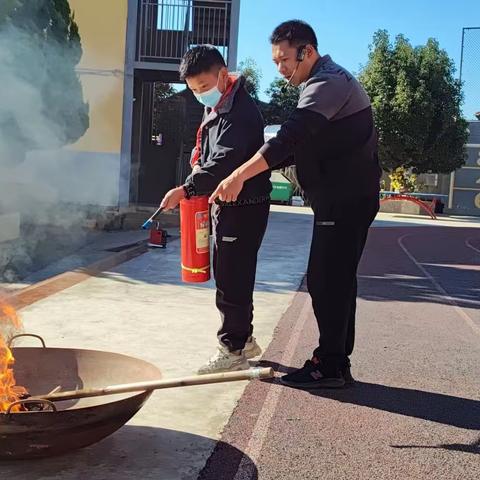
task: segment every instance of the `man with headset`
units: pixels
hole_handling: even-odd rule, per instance
[[[293,20],[281,24],[274,31],[271,37],[273,59],[279,71],[292,85],[301,86],[300,97],[296,108],[275,137],[271,139],[249,160],[238,168],[217,187],[210,200],[234,201],[247,180],[269,169],[278,168],[290,157],[296,166],[298,180],[314,212],[314,226],[307,275],[307,283],[320,333],[319,345],[302,368],[282,377],[281,381],[287,385],[299,388],[342,387],[353,382],[349,357],[353,351],[354,341],[357,286],[357,267],[363,251],[369,227],[379,209],[379,181],[381,173],[377,153],[377,140],[369,97],[357,80],[346,70],[334,62],[328,55],[320,56],[317,50],[317,38],[312,28],[303,21]]]

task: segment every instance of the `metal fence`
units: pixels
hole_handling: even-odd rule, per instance
[[[465,98],[463,111],[467,119],[475,119],[475,113],[480,112],[480,27],[464,27],[462,33],[461,61],[460,66],[460,79],[463,83],[463,89]]]
[[[466,147],[467,156],[465,166],[451,173],[449,199],[448,207],[455,213],[469,215],[480,215],[480,131],[479,124],[476,119],[480,120],[480,27],[464,27],[462,33],[460,72],[460,79],[463,84],[464,101],[463,110],[464,116],[470,121],[469,126],[470,132]]]
[[[208,43],[216,46],[227,59],[230,34],[231,0],[141,0],[139,14],[137,54],[137,61],[178,61],[191,46]]]

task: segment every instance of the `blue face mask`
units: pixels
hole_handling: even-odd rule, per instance
[[[217,81],[217,85],[212,88],[206,92],[200,94],[194,93],[197,100],[204,105],[208,107],[213,108],[217,105],[221,98],[222,94],[218,88],[218,79]]]

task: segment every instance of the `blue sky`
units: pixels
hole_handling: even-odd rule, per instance
[[[277,73],[271,58],[271,53],[268,38],[272,30],[282,21],[294,18],[305,20],[312,25],[317,34],[320,54],[330,54],[336,62],[353,72],[358,72],[361,65],[366,63],[368,56],[368,48],[374,32],[379,29],[387,29],[393,38],[397,34],[402,33],[415,45],[424,44],[430,36],[436,38],[459,68],[460,62],[462,27],[480,26],[480,0],[408,0],[398,1],[376,0],[344,0],[340,2],[333,0],[241,0],[238,60],[243,60],[248,57],[254,58],[260,67],[263,75],[261,86],[262,99],[266,99],[264,92]],[[471,63],[465,67],[464,73],[466,100],[464,107],[464,112],[467,118],[473,118],[473,113],[480,110],[480,30],[475,35],[478,54],[475,66],[473,60],[473,48],[470,49],[468,58]]]

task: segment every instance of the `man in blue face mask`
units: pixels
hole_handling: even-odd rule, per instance
[[[206,72],[190,79],[187,83],[197,100],[205,106],[211,108],[215,108],[220,101],[223,94],[226,90],[229,83],[231,84],[226,67],[222,67],[219,72],[216,84],[213,87],[206,90],[213,80],[212,72]],[[219,88],[219,83],[221,79],[224,85],[221,91]]]
[[[268,171],[247,182],[241,195],[233,202],[216,202],[212,207],[211,215],[214,240],[213,259],[213,268],[216,285],[216,305],[221,315],[221,327],[217,333],[219,344],[217,351],[197,372],[201,374],[244,369],[249,368],[248,359],[260,355],[261,351],[253,336],[253,295],[258,251],[265,232],[268,218],[271,186]],[[193,48],[186,53],[180,65],[180,76],[187,84],[199,102],[205,105],[204,117],[197,133],[197,141],[191,157],[192,172],[183,185],[168,192],[160,204],[166,209],[176,208],[181,199],[193,196],[211,194],[221,182],[263,145],[263,120],[255,103],[246,90],[244,77],[229,74],[223,58],[218,50],[208,45],[201,45]]]

